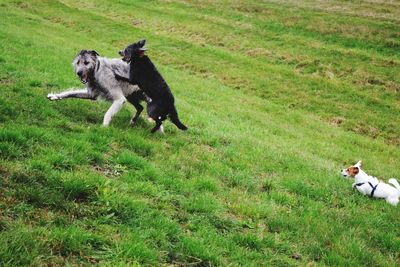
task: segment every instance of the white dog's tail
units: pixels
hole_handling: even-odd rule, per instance
[[[400,185],[396,179],[394,178],[392,178],[388,180],[388,183],[392,184],[399,192],[400,195]]]

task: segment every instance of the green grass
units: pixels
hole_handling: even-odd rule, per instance
[[[351,189],[351,182],[340,177],[340,169],[362,158],[367,172],[383,179],[400,176],[400,38],[399,3],[390,1],[373,2],[363,1],[144,1],[44,1],[15,1],[1,0],[0,8],[0,266],[86,266],[95,264],[106,266],[392,266],[400,264],[400,208],[390,206],[383,201],[364,197]],[[127,104],[108,128],[101,128],[102,117],[110,104],[79,100],[67,100],[55,103],[46,100],[47,93],[81,86],[71,68],[72,57],[81,49],[95,49],[103,56],[116,57],[118,49],[141,38],[147,38],[148,53],[172,88],[181,119],[190,128],[188,132],[180,132],[169,122],[165,122],[166,136],[149,134],[152,125],[144,117],[134,129],[127,125],[134,109]]]

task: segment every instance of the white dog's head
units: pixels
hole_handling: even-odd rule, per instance
[[[342,175],[346,178],[353,178],[360,172],[360,168],[362,163],[361,161],[358,161],[355,165],[351,166],[346,169],[342,169],[341,172]]]
[[[78,55],[74,58],[73,63],[72,62],[75,72],[81,81],[82,83],[86,84],[89,80],[94,71],[98,58],[96,58],[100,55],[94,50],[81,50]]]

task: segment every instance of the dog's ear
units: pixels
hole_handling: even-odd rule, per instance
[[[101,56],[96,52],[98,51],[92,50],[90,50],[91,55],[94,56]]]
[[[138,45],[139,47],[143,47],[145,45],[146,41],[147,40],[143,39],[139,41],[138,40]]]
[[[347,171],[349,175],[353,177],[357,175],[359,172],[359,168],[357,167],[353,167],[355,166],[348,168]]]
[[[87,51],[88,50],[81,50],[76,56],[80,55],[84,55]]]

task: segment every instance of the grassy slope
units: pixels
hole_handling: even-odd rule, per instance
[[[283,5],[276,1],[261,3],[250,1],[162,1],[158,3],[122,1],[63,1],[1,1],[0,18],[0,177],[0,264],[13,266],[54,264],[155,265],[166,264],[181,265],[303,265],[310,263],[325,265],[396,265],[400,258],[399,210],[380,201],[370,200],[353,192],[349,182],[338,177],[338,169],[362,157],[367,171],[382,178],[399,177],[400,84],[399,23],[396,19],[396,9],[385,4],[364,4],[357,14],[357,3],[346,2],[342,11],[334,5],[291,2]],[[127,106],[114,120],[110,128],[101,128],[100,124],[108,104],[71,100],[55,103],[45,100],[46,93],[80,85],[71,70],[70,62],[75,53],[83,48],[95,49],[103,55],[113,57],[125,44],[142,37],[148,38],[149,53],[173,89],[182,119],[191,129],[186,133],[178,132],[170,123],[166,123],[167,136],[149,135],[150,125],[144,120],[133,130],[127,124],[133,108]]]

